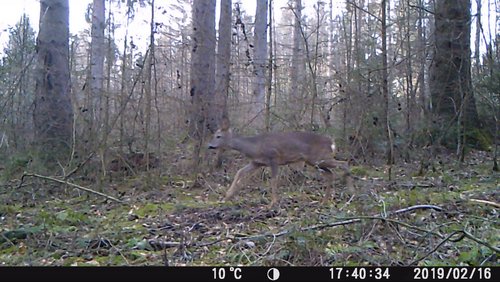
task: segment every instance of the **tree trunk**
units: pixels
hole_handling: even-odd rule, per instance
[[[90,91],[88,110],[85,114],[90,115],[87,119],[88,123],[87,130],[88,130],[86,138],[88,138],[87,149],[93,151],[98,143],[99,133],[102,121],[101,119],[103,91],[104,73],[104,56],[105,50],[104,30],[106,25],[105,20],[105,0],[93,0],[92,15],[91,38],[90,68],[88,81],[90,85]]]
[[[268,78],[268,87],[266,95],[266,102],[265,123],[266,131],[271,131],[271,97],[273,86],[273,80],[274,58],[273,54],[274,50],[273,39],[274,41],[273,34],[273,0],[269,0],[269,52],[268,63],[269,67]]]
[[[475,51],[474,55],[475,65],[475,73],[476,75],[480,75],[480,65],[481,67],[480,58],[480,37],[482,28],[481,25],[481,18],[482,0],[476,0],[476,4],[477,8],[476,13],[476,20],[475,18],[476,24],[475,45]]]
[[[215,24],[215,12],[216,0],[206,0],[202,1],[193,1],[193,21],[192,48],[191,52],[190,89],[191,102],[189,135],[196,142],[193,154],[193,168],[196,172],[201,161],[200,156],[200,152],[203,141],[209,132],[214,132],[217,126],[216,113],[213,107],[215,93],[215,49],[216,45]]]
[[[412,31],[410,5],[411,5],[410,0],[407,0],[405,9],[406,13],[405,31],[404,36],[407,50],[406,51],[407,62],[406,65],[406,74],[405,78],[406,84],[406,133],[409,138],[413,133],[413,124],[417,121],[415,117],[416,95],[416,90],[414,85],[413,66],[413,53],[411,33]],[[408,144],[412,143],[409,139]]]
[[[430,87],[432,102],[432,110],[436,117],[439,128],[438,133],[442,144],[449,147],[453,147],[462,140],[460,135],[464,132],[479,125],[478,115],[472,90],[471,77],[471,56],[470,41],[471,27],[470,0],[458,0],[454,1],[438,0],[435,7],[435,32],[434,36],[435,50],[433,61],[431,68]],[[452,125],[458,124],[458,128]]]
[[[100,132],[102,133],[99,143],[100,143],[99,147],[101,163],[101,177],[97,177],[97,185],[102,191],[102,183],[104,182],[106,175],[106,171],[108,144],[108,140],[112,126],[110,123],[110,115],[111,111],[110,106],[112,97],[110,97],[112,84],[111,79],[112,70],[114,65],[114,59],[115,51],[113,47],[114,29],[114,24],[112,7],[110,6],[108,10],[108,18],[109,20],[106,25],[108,31],[106,49],[106,75],[107,79],[105,82],[103,76],[103,83],[101,92],[101,101],[104,97],[104,105],[102,106],[101,115],[103,114],[100,128]],[[106,24],[105,20],[102,24]]]
[[[35,127],[35,145],[40,159],[50,169],[56,166],[58,162],[65,162],[69,159],[72,146],[73,120],[73,108],[70,100],[69,51],[69,11],[68,0],[40,0],[40,26],[37,44],[37,73],[35,97],[33,118]]]
[[[388,73],[387,50],[387,23],[386,25],[387,18],[386,14],[387,8],[387,0],[382,0],[381,10],[381,27],[382,49],[382,92],[384,101],[383,102],[383,119],[386,133],[387,151],[387,157],[386,161],[388,165],[392,165],[394,157],[393,151],[392,132],[390,125],[389,112],[389,103],[390,101],[388,85]],[[390,171],[389,173],[389,179],[390,177]]]
[[[426,56],[427,52],[426,47],[426,37],[424,23],[424,7],[423,0],[418,0],[418,12],[417,35],[417,51],[419,63],[419,70],[418,77],[417,81],[421,112],[420,110],[420,117],[423,119],[427,118],[428,106],[426,90],[426,70],[427,60]]]
[[[145,98],[146,106],[145,110],[146,116],[144,128],[144,150],[146,166],[146,170],[149,174],[150,159],[149,158],[151,133],[152,107],[152,99],[153,79],[153,67],[155,63],[155,44],[154,46],[155,38],[154,36],[155,32],[155,1],[153,0],[151,2],[150,34],[149,55],[146,59],[146,63],[145,70],[146,68]],[[146,182],[149,182],[149,178],[148,176]]]
[[[206,1],[193,1],[193,26],[192,45],[191,64],[190,91],[192,106],[191,112],[190,135],[196,139],[200,139],[208,133],[207,129],[214,131],[216,127],[215,119],[212,107],[215,85],[215,46],[216,42],[215,37],[215,0],[210,0]]]
[[[349,142],[348,137],[347,129],[350,119],[347,114],[351,108],[352,104],[352,97],[350,89],[355,87],[351,87],[353,75],[352,76],[353,54],[353,17],[355,20],[355,25],[357,26],[355,14],[357,9],[351,5],[347,5],[345,14],[342,16],[343,35],[345,39],[345,58],[342,59],[345,61],[345,85],[340,85],[341,93],[345,96],[345,101],[342,108],[342,137],[346,144]]]
[[[253,94],[255,103],[253,107],[256,127],[260,129],[264,128],[265,93],[265,82],[266,78],[265,75],[267,63],[266,57],[267,55],[267,24],[268,4],[268,0],[258,0],[257,4],[255,20],[254,39],[255,48],[254,57],[254,61],[255,75],[253,85]]]
[[[294,18],[293,41],[292,58],[292,62],[290,74],[290,94],[288,111],[290,109],[290,121],[292,126],[297,127],[299,126],[300,118],[300,105],[304,103],[301,98],[303,94],[304,76],[304,67],[305,69],[304,58],[303,37],[301,29],[302,19],[302,5],[301,0],[294,0],[295,4],[293,8],[295,17]]]
[[[232,29],[231,31],[232,13],[232,0],[222,0],[220,6],[220,16],[218,33],[219,33],[217,53],[216,78],[216,92],[215,92],[217,103],[215,109],[218,115],[217,119],[217,123],[219,123],[223,116],[228,117],[227,108],[227,100],[229,92],[230,78],[231,45]]]

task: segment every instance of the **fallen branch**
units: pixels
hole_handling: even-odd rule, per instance
[[[433,205],[414,205],[416,206],[411,206],[406,208],[397,210],[393,212],[389,212],[388,215],[394,215],[399,214],[418,209],[433,209],[440,212],[443,210],[441,207]]]
[[[191,246],[198,247],[204,247],[208,246],[213,245],[220,242],[226,240],[224,239],[220,239],[210,242],[201,242],[192,244]]]
[[[500,253],[500,248],[494,246],[488,243],[477,238],[468,232],[464,230],[458,230],[451,233],[434,247],[433,249],[423,256],[413,261],[409,264],[410,266],[415,264],[421,261],[435,252],[445,243],[448,241],[455,242],[457,242],[463,240],[464,238],[468,238],[477,243],[487,247],[493,251],[497,253]],[[454,239],[451,238],[456,235],[458,235],[458,238]]]
[[[244,237],[234,238],[232,239],[242,240],[253,239],[265,237],[278,237],[283,236],[295,231],[302,231],[320,230],[322,229],[361,222],[362,220],[367,219],[385,220],[397,223],[401,223],[401,222],[389,219],[386,217],[390,216],[404,213],[419,209],[433,209],[437,211],[442,211],[442,208],[434,205],[417,205],[387,213],[385,215],[364,216],[353,218],[351,218],[341,221],[304,227],[297,230],[292,229],[290,230],[285,230],[278,233],[268,233],[250,236]],[[436,233],[421,229],[417,227],[412,226],[408,224],[403,224],[407,227],[430,233],[442,237],[442,236]]]
[[[228,239],[240,241],[244,240],[257,239],[265,237],[273,237],[273,241],[278,237],[280,237],[296,231],[304,232],[305,231],[317,230],[360,222],[367,219],[372,220],[378,220],[391,222],[413,229],[423,232],[432,234],[440,238],[444,238],[441,234],[427,230],[402,222],[392,219],[387,218],[387,216],[399,214],[419,209],[433,209],[439,211],[444,210],[440,207],[432,205],[416,205],[388,213],[384,216],[377,215],[369,216],[362,216],[354,218],[350,218],[345,220],[324,224],[315,225],[298,229],[290,229],[275,233],[270,232],[262,234],[242,237],[228,236],[226,238],[222,238],[209,242],[199,242],[185,246],[188,247],[203,247],[213,245]],[[161,246],[161,248],[168,248],[180,246],[182,242],[169,242],[149,241],[150,245]]]
[[[179,247],[181,244],[181,242],[169,241],[163,241],[154,239],[150,239],[149,241],[148,239],[148,244],[155,250],[160,250],[168,248]]]
[[[68,185],[81,190],[98,195],[117,202],[123,204],[124,202],[123,201],[111,196],[105,194],[85,187],[63,180],[47,176],[36,174],[24,173],[22,177],[21,178],[21,182],[20,186],[23,183],[24,177],[34,177],[52,181]]]
[[[428,233],[440,238],[443,238],[444,236],[436,232],[431,231],[414,226],[404,222],[392,219],[386,217],[376,216],[360,216],[358,217],[344,220],[344,221],[327,224],[318,225],[312,226],[306,228],[302,228],[301,231],[317,230],[340,225],[344,225],[359,222],[366,219],[371,220],[377,220],[390,222],[399,225],[425,233]]]

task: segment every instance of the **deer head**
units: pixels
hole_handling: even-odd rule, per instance
[[[224,117],[221,122],[221,124],[219,128],[215,133],[212,139],[208,144],[208,148],[211,149],[224,149],[228,146],[229,142],[232,138],[232,132],[230,128],[230,124],[228,119]]]

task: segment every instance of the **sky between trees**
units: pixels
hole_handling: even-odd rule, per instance
[[[38,31],[39,22],[40,4],[38,0],[0,0],[0,3],[5,3],[6,9],[0,9],[0,55],[3,55],[3,50],[7,42],[9,34],[9,28],[15,25],[19,20],[22,14],[25,13],[30,17],[31,24],[35,31]],[[75,35],[85,29],[90,29],[90,24],[86,19],[86,12],[88,5],[92,3],[92,0],[70,0],[70,32]],[[139,13],[136,14],[136,18],[131,24],[129,34],[135,38],[141,49],[145,49],[148,43],[147,33],[141,32],[149,27],[147,21],[150,17],[150,9],[139,9]],[[255,0],[242,0],[243,8],[247,14],[254,15],[255,11]],[[304,1],[304,16],[312,11],[312,5],[317,1]],[[493,6],[491,9],[491,23],[494,33],[500,32],[494,23],[496,12]],[[483,16],[482,21],[485,34],[489,35],[488,20],[487,16]],[[122,38],[125,33],[125,25],[115,31],[117,35],[116,38]],[[283,7],[287,5],[287,0],[274,0],[276,7]],[[342,10],[345,0],[335,0],[334,6]],[[173,0],[162,0],[155,3],[160,6],[166,4],[176,2]],[[488,6],[484,5],[482,11],[483,15],[488,15]],[[167,19],[169,15],[162,15],[157,15],[158,20]],[[476,1],[472,1],[472,11],[476,10]],[[475,25],[472,25],[472,30],[471,34],[475,35]],[[276,17],[281,9],[275,9]],[[216,18],[216,22],[218,22],[218,8],[216,8],[217,13]],[[114,13],[120,13],[119,9],[115,9]],[[483,41],[481,47],[482,51],[485,45]],[[124,20],[126,15],[122,15]],[[190,7],[185,8],[190,10]]]

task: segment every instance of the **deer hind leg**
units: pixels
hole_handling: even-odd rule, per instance
[[[271,165],[271,185],[272,199],[269,208],[275,207],[277,205],[278,201],[277,189],[278,181],[278,166],[274,164],[275,165]]]
[[[242,178],[255,171],[260,166],[252,162],[242,168],[237,172],[231,185],[225,196],[224,201],[227,201],[231,199],[236,193],[240,188],[238,188],[238,185]]]

